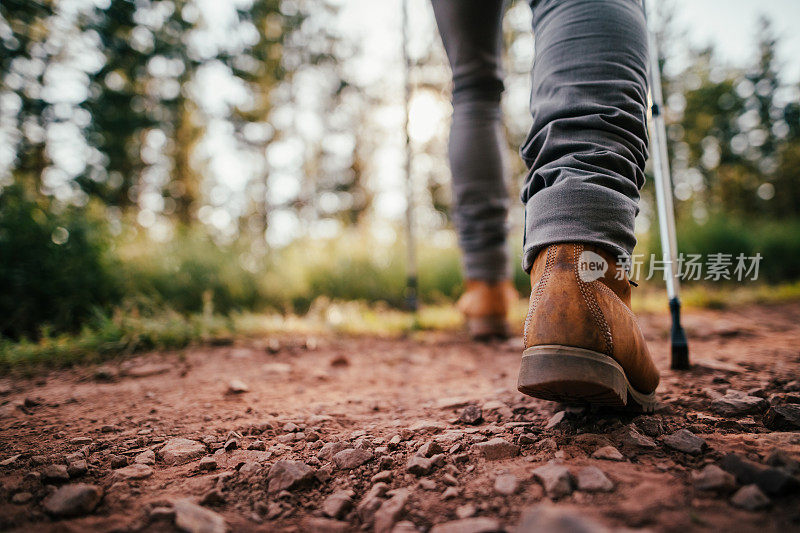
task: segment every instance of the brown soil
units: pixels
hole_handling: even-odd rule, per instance
[[[0,529],[48,531],[173,531],[170,507],[173,501],[187,497],[222,515],[231,531],[372,530],[370,512],[355,510],[375,483],[370,478],[388,469],[389,499],[392,489],[407,487],[411,495],[394,518],[412,522],[420,532],[463,516],[494,517],[504,529],[514,530],[523,511],[538,504],[552,505],[612,528],[646,528],[653,531],[787,531],[800,529],[800,494],[792,486],[771,497],[767,508],[751,512],[732,505],[731,492],[699,491],[691,474],[733,452],[754,462],[776,464],[796,478],[797,470],[786,457],[776,463],[775,448],[800,459],[799,428],[768,429],[762,419],[769,405],[799,403],[800,303],[722,311],[690,311],[685,317],[694,366],[686,373],[668,370],[667,316],[644,316],[641,322],[662,372],[658,411],[651,417],[572,409],[550,430],[545,425],[563,406],[522,396],[514,389],[521,343],[474,344],[453,333],[423,333],[410,340],[322,335],[312,338],[289,336],[237,342],[230,346],[200,346],[178,353],[152,353],[102,366],[50,372],[43,376],[7,380],[0,390],[0,477]],[[574,476],[586,465],[598,466],[615,485],[610,492],[575,491],[554,500],[546,495],[531,471],[549,461],[564,463]],[[41,501],[59,486],[79,482],[101,486],[104,498],[92,513],[58,520],[46,513]],[[166,465],[160,448],[174,436],[205,442],[207,455],[216,458],[217,470],[200,471],[200,456],[183,464]],[[278,459],[308,463],[316,475],[297,488],[269,494],[267,473]],[[337,441],[372,452],[374,458],[351,470],[336,469],[330,460],[317,458],[321,445]],[[711,400],[731,388],[768,400],[746,415],[720,414]],[[444,449],[443,462],[421,477],[407,472],[406,464],[422,445],[436,439]],[[133,464],[134,457],[149,449],[157,452],[152,475],[140,480],[119,480],[120,455]],[[322,502],[334,491],[352,489],[354,506],[339,522],[323,521]],[[86,457],[88,472],[54,482],[31,473],[76,460],[75,451]],[[707,447],[696,456],[667,447],[664,437],[685,428],[705,440]],[[520,447],[518,456],[488,461],[474,444],[499,437]],[[495,478],[512,473],[520,483],[516,493],[507,496],[495,490]],[[611,444],[625,456],[622,462],[591,458],[595,449]],[[471,426],[459,421],[459,414],[470,404],[482,408],[483,421]],[[639,447],[623,436],[633,429],[654,441],[655,447]],[[250,391],[235,394],[229,390],[231,380],[243,381]],[[246,449],[256,440],[264,441],[265,451]],[[442,498],[450,483],[456,488],[454,498]]]

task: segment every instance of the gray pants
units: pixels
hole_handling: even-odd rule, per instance
[[[529,271],[539,250],[558,242],[582,242],[602,247],[617,255],[630,256],[635,244],[634,224],[647,154],[646,109],[647,36],[643,12],[637,0],[531,0],[536,55],[532,73],[531,130],[520,152],[529,170],[520,196],[525,205],[524,270]],[[509,277],[509,258],[506,244],[508,196],[503,160],[500,101],[503,86],[501,65],[503,0],[432,0],[434,13],[453,74],[453,116],[449,146],[454,196],[454,217],[468,279],[495,281]]]

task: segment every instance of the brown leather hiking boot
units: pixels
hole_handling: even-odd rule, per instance
[[[507,338],[512,334],[507,317],[512,304],[517,300],[518,294],[509,280],[491,283],[485,281],[467,280],[465,292],[458,301],[456,305],[465,317],[467,329],[472,338],[478,340],[487,340],[493,338]]]
[[[584,244],[557,244],[547,247],[538,254],[531,271],[532,288],[524,335],[524,349],[518,383],[518,390],[531,396],[554,401],[579,402],[652,411],[655,406],[655,391],[659,382],[659,374],[651,358],[644,337],[630,308],[630,284],[624,271],[620,274],[615,258],[604,250]]]

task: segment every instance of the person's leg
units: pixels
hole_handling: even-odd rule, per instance
[[[503,88],[501,60],[503,0],[432,0],[435,17],[452,71],[453,83],[453,115],[449,143],[449,158],[453,183],[453,216],[463,257],[466,279],[493,282],[508,279],[510,274],[510,264],[507,246],[507,217],[509,197],[503,159],[504,145],[501,123],[500,99]]]
[[[634,223],[647,153],[646,118],[646,79],[647,37],[643,11],[636,0],[534,0],[532,4],[536,48],[531,103],[533,126],[521,152],[530,170],[521,196],[526,206],[526,231],[523,266],[530,273],[532,290],[525,327],[523,356],[517,389],[527,394],[546,399],[654,409],[659,376],[642,333],[630,308],[630,287],[619,257],[630,254],[635,244]]]
[[[647,156],[646,97],[647,36],[642,7],[634,0],[532,0],[536,56],[532,74],[531,110],[533,121],[529,136],[520,150],[529,170],[520,198],[527,206],[523,266],[528,272],[538,252],[551,243],[580,242],[596,245],[616,255],[630,255],[635,244],[634,219],[638,211],[639,189],[644,183],[644,167]]]
[[[466,289],[457,306],[466,317],[468,331],[475,338],[507,337],[510,332],[506,316],[511,304],[518,297],[510,281],[510,261],[507,242],[507,218],[509,198],[504,159],[504,142],[502,130],[500,101],[503,88],[501,60],[504,0],[432,0],[435,17],[452,71],[453,83],[453,115],[449,143],[449,156],[453,187],[453,216],[463,257]]]

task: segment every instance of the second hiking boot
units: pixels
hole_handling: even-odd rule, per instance
[[[659,382],[659,374],[652,360],[644,337],[630,308],[630,284],[625,271],[621,272],[613,255],[599,248],[581,244],[556,244],[543,249],[538,255],[531,270],[531,295],[524,333],[524,349],[518,381],[518,390],[530,396],[569,403],[585,403],[652,412],[655,406],[655,391]]]
[[[519,297],[510,280],[490,282],[475,280],[467,280],[465,293],[461,297],[457,303],[457,307],[464,316],[469,336],[476,340],[489,340],[495,338],[501,339],[508,338],[511,334],[508,318],[509,311]]]

